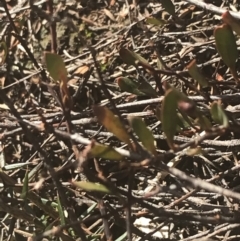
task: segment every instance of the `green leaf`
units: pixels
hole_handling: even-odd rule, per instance
[[[72,184],[77,187],[89,192],[98,192],[107,194],[111,194],[111,191],[105,186],[101,184],[91,182],[81,181],[77,182],[73,181]]]
[[[187,115],[184,115],[184,112],[183,115],[181,113],[177,113],[177,124],[179,128],[178,128],[179,130],[187,128],[191,127],[190,126],[190,121]]]
[[[240,25],[239,20],[238,20],[231,15],[229,11],[227,11],[222,14],[222,18],[223,22],[231,26],[232,30],[236,32],[239,36],[240,34]]]
[[[120,77],[116,79],[117,83],[121,90],[126,92],[134,94],[138,96],[145,96],[146,94],[142,92],[138,89],[138,84],[134,81],[128,78],[124,77]]]
[[[138,87],[140,91],[144,93],[146,96],[153,97],[158,97],[158,96],[156,92],[153,88],[150,83],[149,83],[144,80],[142,80]]]
[[[114,115],[108,108],[100,106],[95,106],[97,105],[93,106],[93,111],[96,116],[97,116],[98,120],[108,131],[112,133],[120,140],[128,144],[129,145],[131,145],[130,137],[128,133],[126,131],[123,125],[117,116]]]
[[[67,84],[68,81],[67,76],[67,70],[65,66],[64,62],[60,55],[54,53],[46,52],[45,51],[45,56],[44,54],[46,66],[49,73],[55,82],[60,82],[60,89],[63,107],[65,110],[66,111],[70,111],[72,107],[72,99],[69,92]]]
[[[209,84],[205,77],[202,74],[199,70],[196,64],[196,60],[194,60],[187,66],[188,70],[188,71],[192,78],[196,80],[202,87],[207,87]]]
[[[171,0],[161,0],[162,7],[165,8],[165,9],[170,15],[175,16],[175,7]]]
[[[230,26],[226,24],[221,25],[215,28],[214,33],[215,41],[217,50],[224,62],[230,69],[236,81],[237,80],[238,81],[235,67],[237,58],[238,58],[238,52],[235,37]]]
[[[119,54],[122,59],[126,64],[136,66],[134,65],[138,65],[139,62],[151,69],[152,69],[152,67],[148,62],[147,60],[140,56],[140,55],[129,50],[124,48],[121,48],[119,52]]]
[[[211,108],[210,113],[211,111],[211,115],[214,121],[219,124],[225,127],[225,128],[228,127],[228,118],[221,106],[221,104],[217,102],[213,102]]]
[[[67,82],[67,72],[64,61],[63,60],[58,54],[47,52],[45,52],[44,57],[45,63],[48,71],[53,80],[57,82],[61,82],[62,81]]]
[[[167,86],[168,88],[165,94],[165,97],[162,104],[161,113],[162,128],[167,138],[167,141],[170,148],[175,149],[174,138],[175,132],[176,134],[178,124],[178,120],[177,109],[188,113],[189,114],[195,114],[196,110],[196,108],[194,102],[185,96],[185,95],[174,88]]]
[[[151,153],[155,155],[157,154],[154,142],[155,141],[152,133],[147,127],[146,125],[141,118],[132,116],[129,116],[128,119],[130,124],[134,131],[137,135],[145,148]]]
[[[178,98],[175,91],[172,89],[171,89],[166,92],[165,97],[162,104],[161,115],[162,124],[162,128],[167,138],[168,146],[169,144],[170,148],[174,149],[174,141],[173,143],[175,132],[176,134],[177,126],[177,102]]]
[[[135,81],[125,77],[120,77],[116,80],[121,90],[130,93],[134,94],[138,96],[144,96],[157,97],[157,93],[156,92],[150,84],[143,80],[142,79],[141,83],[138,83]]]
[[[112,148],[112,147],[96,143],[92,147],[89,152],[90,156],[95,157],[97,157],[112,160],[122,160],[123,158],[124,157]]]
[[[61,202],[59,198],[59,194],[57,197],[57,203],[58,203],[57,207],[61,223],[61,225],[64,225],[65,223],[65,219],[64,212]]]
[[[146,19],[146,23],[158,26],[161,26],[166,24],[166,21],[161,19],[158,19],[154,17],[147,17]]]
[[[210,130],[212,126],[211,123],[208,118],[204,115],[198,110],[197,113],[197,117],[198,115],[197,121],[201,128],[206,131]]]

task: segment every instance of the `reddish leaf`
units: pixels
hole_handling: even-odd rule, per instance
[[[236,32],[239,36],[240,34],[240,25],[239,20],[236,19],[231,15],[229,11],[226,11],[226,12],[222,14],[222,19],[224,22],[225,23],[231,26],[232,30]]]

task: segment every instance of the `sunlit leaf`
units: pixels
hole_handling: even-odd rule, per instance
[[[96,104],[93,108],[94,113],[97,117],[99,122],[110,132],[114,134],[117,138],[126,143],[130,145],[131,145],[130,138],[129,134],[126,131],[123,125],[117,116],[114,115],[108,108],[100,106],[96,106]]]
[[[63,106],[64,106],[65,110],[70,110],[72,106],[72,101],[67,85],[67,70],[65,66],[64,62],[60,55],[54,53],[46,52],[45,51],[44,57],[45,63],[48,71],[53,80],[57,82],[60,82],[60,88]]]
[[[97,157],[106,159],[115,160],[122,160],[123,158],[124,157],[112,148],[112,147],[96,143],[95,143],[91,149],[90,148],[89,155],[91,155],[93,157]]]
[[[175,14],[175,7],[171,0],[161,0],[162,7],[166,9],[165,10],[171,15],[174,16]]]
[[[157,154],[154,142],[155,142],[152,132],[148,129],[146,125],[141,118],[132,116],[129,116],[128,119],[130,124],[134,131],[137,135],[145,148],[150,152],[155,155]]]
[[[142,80],[138,87],[141,92],[142,92],[147,96],[153,97],[157,97],[158,96],[156,92],[153,88],[150,83],[149,83],[144,80]]]
[[[211,111],[210,109],[212,117],[215,122],[225,127],[228,127],[228,118],[221,106],[221,104],[217,102],[213,102],[212,106],[211,107]]]
[[[239,20],[238,20],[231,15],[229,11],[227,11],[222,14],[222,19],[224,22],[225,23],[231,26],[232,30],[236,32],[239,36],[240,34],[240,25]]]
[[[217,49],[219,54],[223,60],[225,64],[229,67],[236,81],[238,81],[238,79],[235,66],[236,65],[236,61],[238,57],[238,53],[236,41],[235,37],[230,26],[226,24],[223,24],[223,25],[216,27],[214,31],[214,34],[216,46]]]
[[[136,65],[140,62],[145,66],[146,66],[151,69],[152,69],[152,67],[148,62],[147,60],[142,57],[138,54],[125,48],[121,48],[119,52],[119,54],[122,59],[126,64],[131,65]]]
[[[209,85],[207,80],[206,79],[203,75],[198,68],[196,64],[196,60],[193,60],[187,67],[188,71],[192,78],[196,80],[202,87],[207,87]]]
[[[147,17],[146,19],[146,23],[158,26],[161,26],[167,23],[165,22],[167,21],[153,17]]]
[[[80,188],[85,191],[92,192],[99,192],[107,194],[111,194],[111,191],[105,186],[101,184],[90,182],[82,181],[76,182],[75,181],[71,182],[73,185],[79,188]]]
[[[141,80],[141,83],[138,83],[138,82],[128,78],[124,77],[120,77],[116,79],[116,81],[118,84],[121,90],[130,93],[140,96],[144,96],[157,97],[157,93],[156,92],[150,84],[143,80]]]
[[[48,71],[50,75],[53,79],[53,80],[57,82],[60,81],[67,81],[67,72],[63,59],[57,54],[49,52],[45,52],[45,56],[44,54],[45,59],[45,63]]]

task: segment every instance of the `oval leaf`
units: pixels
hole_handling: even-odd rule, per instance
[[[110,110],[105,107],[99,106],[93,106],[93,109],[94,113],[97,117],[99,122],[110,132],[114,134],[117,138],[126,143],[129,145],[131,145],[130,138],[129,134],[126,131],[123,125],[117,116],[114,115]]]
[[[158,19],[154,17],[147,17],[146,19],[146,23],[158,26],[161,26],[166,24],[166,21],[161,19]]]
[[[72,182],[73,185],[86,191],[91,192],[99,192],[107,194],[111,194],[111,191],[105,186],[101,184],[90,182],[83,181],[75,182],[76,181]]]
[[[238,52],[235,37],[230,26],[226,24],[223,24],[223,25],[216,27],[214,31],[214,34],[216,46],[218,52],[221,57],[226,65],[230,68],[233,69],[235,69],[235,64],[238,57]]]
[[[167,138],[168,146],[169,144],[170,148],[174,149],[174,141],[173,143],[175,132],[176,134],[177,126],[177,102],[178,98],[175,91],[173,89],[169,89],[166,93],[162,104],[161,115],[162,124],[162,128]]]
[[[162,128],[167,138],[168,146],[169,144],[170,148],[175,149],[175,146],[173,140],[174,140],[174,136],[177,130],[178,124],[178,117],[177,110],[178,108],[181,113],[185,113],[191,116],[196,116],[198,112],[194,102],[185,95],[174,88],[167,84],[167,86],[166,84],[167,90],[165,94],[165,97],[162,104],[161,113]]]
[[[67,83],[67,72],[63,59],[58,54],[47,52],[45,52],[44,57],[45,63],[48,71],[51,77],[52,77],[54,81],[58,82],[59,81],[66,81]]]
[[[217,102],[213,102],[212,107],[211,105],[211,110],[210,110],[213,120],[217,123],[224,126],[224,127],[228,127],[228,118],[225,113],[221,106],[221,104]]]
[[[151,153],[155,155],[157,154],[154,142],[155,141],[152,133],[147,127],[146,125],[141,118],[137,117],[129,116],[128,119],[130,124],[134,131],[137,135],[145,148]]]
[[[138,96],[144,96],[147,94],[145,94],[138,89],[138,84],[134,81],[128,78],[124,77],[120,77],[116,79],[117,83],[121,90],[126,92],[134,94]]]
[[[134,66],[138,64],[140,62],[143,66],[147,66],[148,69],[152,69],[152,67],[148,62],[147,60],[142,57],[138,54],[134,52],[124,48],[121,48],[119,52],[119,54],[122,59],[126,64],[130,65],[134,65]]]
[[[162,7],[165,8],[165,9],[170,15],[175,16],[175,7],[171,0],[161,0]]]
[[[120,77],[116,80],[121,90],[130,93],[134,94],[138,96],[145,96],[156,97],[158,96],[156,92],[150,84],[143,80],[142,79],[141,83],[138,83],[135,81],[125,77]]]
[[[187,67],[188,71],[192,78],[196,80],[202,87],[207,87],[209,85],[208,82],[199,70],[196,64],[196,60],[193,60]]]

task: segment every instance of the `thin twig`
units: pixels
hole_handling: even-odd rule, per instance
[[[202,8],[206,11],[208,12],[212,12],[216,14],[220,15],[226,12],[227,10],[220,7],[218,7],[212,4],[208,4],[203,1],[195,0],[184,0],[184,1],[197,6]],[[232,16],[239,20],[240,20],[240,14],[237,12],[229,11]]]

